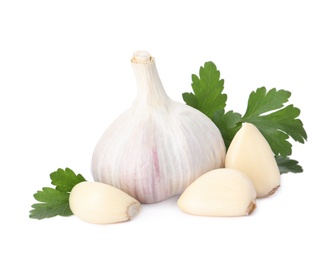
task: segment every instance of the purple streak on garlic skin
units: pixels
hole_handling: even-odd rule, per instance
[[[152,153],[153,155],[153,161],[154,163],[155,175],[154,175],[158,180],[160,176],[159,173],[159,163],[157,155],[157,151],[156,148],[154,148]]]
[[[157,152],[156,148],[153,148],[152,154],[153,154],[154,171],[154,175],[151,177],[153,177],[152,188],[154,190],[156,186],[157,188],[159,181],[160,183],[160,176],[159,163],[158,159]]]

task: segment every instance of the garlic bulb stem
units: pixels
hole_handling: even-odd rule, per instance
[[[134,55],[131,61],[132,65],[135,75],[138,88],[137,96],[133,104],[142,108],[142,106],[157,107],[165,107],[170,100],[166,93],[164,89],[161,81],[158,75],[158,72],[155,64],[154,59],[148,52],[144,51],[139,51],[134,53]]]
[[[131,61],[133,63],[149,63],[153,62],[153,57],[151,57],[151,55],[146,51],[138,51],[133,54],[133,57]]]

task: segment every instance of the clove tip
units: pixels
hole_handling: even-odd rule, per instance
[[[247,209],[246,215],[249,215],[256,209],[257,205],[256,207],[256,203],[254,200],[250,202]]]
[[[133,219],[135,217],[139,214],[141,208],[141,204],[137,201],[132,202],[128,207],[127,210],[127,215],[129,219]]]

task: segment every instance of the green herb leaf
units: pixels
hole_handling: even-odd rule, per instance
[[[66,170],[60,169],[50,174],[50,177],[52,181],[51,184],[55,185],[57,190],[66,192],[70,192],[75,185],[83,181],[85,181],[85,178],[80,174],[76,175],[71,169],[67,168],[64,169]]]
[[[55,189],[46,187],[34,194],[34,198],[38,201],[44,203],[38,203],[32,205],[33,210],[30,211],[30,218],[40,219],[53,217],[57,215],[64,216],[69,216],[73,214],[69,206],[69,193],[59,191]]]
[[[205,114],[210,118],[212,118],[215,112],[220,109],[224,109],[226,105],[227,95],[222,93],[224,86],[224,80],[220,78],[220,71],[216,67],[214,63],[209,61],[204,64],[204,67],[200,68],[199,72],[200,78],[196,75],[192,74],[192,86],[194,93],[183,93],[183,99],[187,105],[191,106],[199,110]]]
[[[228,149],[233,138],[237,132],[241,127],[242,123],[242,118],[241,114],[232,111],[228,111],[226,114],[223,108],[215,112],[212,120],[219,129],[224,140],[225,144],[225,145]]]
[[[289,157],[277,156],[275,156],[281,174],[287,173],[290,172],[295,173],[299,173],[303,172],[303,168],[298,164],[298,161],[290,159]]]
[[[292,145],[289,141],[290,136],[295,141],[303,143],[307,140],[307,135],[302,122],[298,117],[300,114],[300,110],[292,105],[284,106],[291,95],[290,91],[282,90],[277,90],[274,88],[267,91],[265,87],[261,87],[251,93],[249,97],[246,111],[244,116],[233,111],[225,112],[225,108],[227,99],[227,95],[222,93],[224,80],[220,78],[220,73],[213,62],[206,62],[204,67],[200,67],[200,77],[192,74],[192,86],[194,93],[183,93],[183,98],[187,105],[192,106],[208,116],[216,125],[219,129],[224,140],[227,149],[238,130],[241,128],[243,122],[252,123],[258,128],[268,142],[274,153],[282,174],[290,171],[295,173],[302,172],[302,168],[297,161],[289,159],[288,156],[292,154]]]
[[[251,93],[249,96],[248,104],[246,114],[245,112],[244,118],[249,118],[253,117],[258,116],[269,111],[278,109],[282,107],[283,107],[283,103],[286,103],[291,95],[292,94],[288,91],[282,90],[277,91],[274,88],[267,92],[265,87],[261,87]]]
[[[307,134],[303,127],[302,121],[296,118],[300,115],[300,110],[292,105],[282,108],[287,101],[291,94],[289,91],[272,89],[267,92],[264,86],[251,93],[249,97],[247,109],[245,114],[242,118],[242,121],[254,124],[259,129],[270,145],[275,155],[279,155],[286,157],[292,154],[291,144],[289,143],[288,138],[291,137],[296,141],[303,143],[307,138]]]
[[[45,187],[40,191],[38,191],[34,194],[34,198],[40,203],[33,204],[30,213],[29,217],[34,219],[38,219],[49,218],[59,215],[60,216],[69,216],[73,214],[69,206],[69,200],[70,192],[75,185],[81,182],[86,181],[84,177],[80,174],[75,174],[71,169],[67,168],[64,170],[60,169],[50,174],[51,183],[56,186],[53,188]]]

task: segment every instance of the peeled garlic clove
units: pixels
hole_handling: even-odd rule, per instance
[[[256,207],[256,192],[250,179],[246,175],[239,171],[233,169],[223,168],[210,171],[204,174],[192,183],[181,195],[177,203],[179,208],[183,211],[190,214],[202,216],[242,216],[251,214]]]
[[[131,61],[138,87],[137,95],[131,108],[119,116],[104,133],[97,144],[92,157],[92,173],[94,180],[112,185],[124,191],[142,203],[152,203],[161,201],[183,192],[186,187],[202,174],[210,170],[223,167],[226,150],[223,139],[219,130],[213,122],[205,115],[199,111],[187,105],[173,101],[166,94],[157,71],[154,58],[146,51],[140,51],[135,53]]]
[[[226,167],[239,170],[245,173],[252,181],[257,193],[257,197],[265,197],[274,193],[280,187],[280,172],[270,146],[257,127],[249,123],[244,123],[241,128],[236,134],[231,143],[227,152],[226,159]]]
[[[107,224],[127,221],[135,217],[139,213],[141,206],[139,202],[124,192],[112,186],[103,183],[95,182],[82,182],[76,185],[75,185],[70,194],[69,201],[70,208],[74,215],[86,222],[97,224]]]

